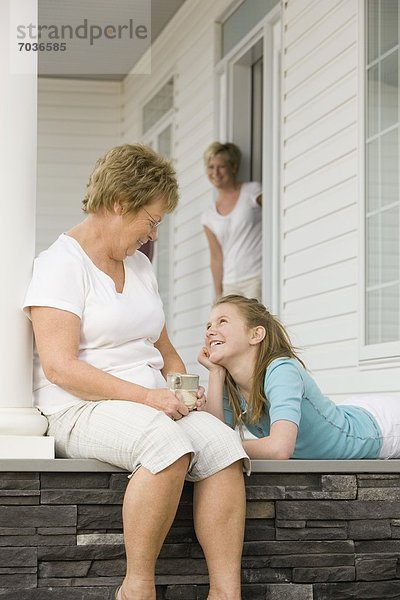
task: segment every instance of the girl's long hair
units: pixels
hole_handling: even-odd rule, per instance
[[[236,305],[249,329],[259,326],[264,326],[266,333],[264,338],[258,345],[258,351],[252,381],[247,413],[243,416],[240,400],[239,391],[234,380],[228,371],[226,372],[225,385],[228,393],[229,403],[233,411],[234,425],[240,425],[244,423],[255,424],[259,421],[265,408],[264,380],[266,368],[276,358],[285,357],[297,359],[305,367],[304,363],[297,354],[284,327],[275,316],[271,315],[264,305],[254,298],[249,299],[239,295],[232,294],[219,298],[214,305],[229,304]]]

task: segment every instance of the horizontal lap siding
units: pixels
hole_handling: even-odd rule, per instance
[[[174,145],[173,153],[180,189],[180,203],[174,214],[173,247],[173,298],[170,334],[189,371],[200,372],[197,355],[202,342],[205,322],[208,316],[212,295],[211,277],[207,244],[200,222],[201,213],[212,198],[212,191],[205,175],[202,157],[205,148],[214,138],[214,68],[215,20],[229,4],[227,0],[193,0],[186,2],[152,46],[152,76],[129,76],[124,84],[123,136],[128,141],[143,138],[141,127],[143,106],[166,80],[169,74],[174,75],[175,81]]]
[[[301,348],[303,357],[325,391],[337,395],[351,391],[343,386],[342,371],[358,371],[358,212],[357,149],[358,145],[357,52],[357,0],[327,0],[323,1],[289,0],[283,11],[283,164],[282,281],[283,321],[287,324],[294,343]],[[327,373],[335,372],[340,384],[334,386]]]
[[[358,153],[359,100],[358,95],[358,42],[358,0],[288,0],[283,9],[283,157],[282,234],[282,318],[308,366],[316,377],[324,392],[338,399],[350,393],[394,391],[399,389],[399,369],[376,369],[361,366],[359,356],[359,296],[360,292],[359,207],[358,177],[364,174],[359,172]]]
[[[47,247],[63,232],[82,219],[81,203],[89,175],[97,158],[107,150],[120,142],[121,103],[120,84],[109,82],[94,82],[73,80],[39,79],[38,104],[38,174],[37,197],[37,252]]]

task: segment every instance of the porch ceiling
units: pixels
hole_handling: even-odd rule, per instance
[[[151,28],[151,44],[186,0],[38,0],[38,24],[43,27],[40,41],[52,43],[66,41],[66,51],[55,50],[38,52],[39,58],[39,76],[64,78],[121,81],[132,69],[146,49],[146,42],[131,35],[136,26],[144,24]],[[75,28],[81,26],[80,32],[84,34],[85,19],[88,26],[97,25],[104,28],[108,24],[115,26],[118,32],[118,25],[127,25],[131,28],[125,27],[120,39],[112,39],[102,35],[100,39],[95,39],[92,44],[74,34],[74,39],[69,39],[67,33],[58,39],[56,36],[63,26]],[[57,30],[53,28],[53,38],[50,33],[50,26],[57,26]]]

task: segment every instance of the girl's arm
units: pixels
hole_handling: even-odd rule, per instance
[[[269,412],[271,423],[269,435],[263,438],[245,441],[243,445],[251,458],[283,460],[291,458],[294,452],[301,415],[301,406],[304,389],[304,383],[298,367],[290,360],[285,360],[271,367],[267,372],[264,385],[264,391],[267,402],[266,408]]]
[[[297,425],[291,421],[283,420],[278,420],[271,425],[269,436],[253,440],[253,439],[243,441],[243,447],[251,459],[263,459],[286,460],[291,458],[294,451],[297,435]]]
[[[207,347],[203,346],[200,351],[198,358],[199,363],[209,370],[209,375],[207,395],[207,402],[205,410],[224,422],[223,393],[225,377],[226,372],[224,368],[214,364],[209,359],[209,353]]]

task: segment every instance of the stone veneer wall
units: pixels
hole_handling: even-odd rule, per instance
[[[335,474],[313,473],[255,473],[246,478],[248,510],[243,562],[243,600],[302,600],[383,599],[400,598],[400,475],[395,473]],[[121,505],[127,481],[126,473],[107,472],[79,473],[31,472],[1,472],[0,480],[0,598],[10,600],[100,600],[113,598],[115,586],[121,581],[125,568],[121,529]],[[191,516],[192,486],[187,484],[172,528],[163,547],[157,566],[157,600],[204,600],[207,596],[207,579],[205,561],[195,537]]]

